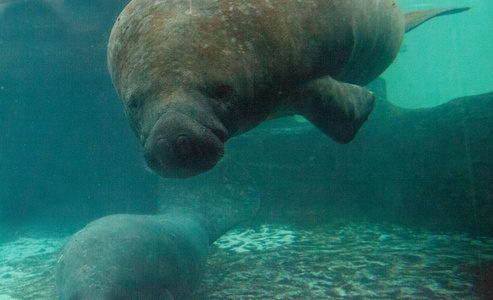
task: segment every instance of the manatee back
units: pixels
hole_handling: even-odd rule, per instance
[[[379,75],[392,63],[400,49],[404,33],[404,15],[395,0],[367,0],[363,1],[329,0],[253,0],[247,2],[243,0],[194,0],[191,9],[187,1],[133,0],[121,14],[114,26],[108,47],[108,66],[119,95],[124,99],[135,89],[141,89],[149,83],[165,80],[174,84],[162,84],[159,89],[180,84],[179,78],[197,82],[232,79],[237,86],[239,81],[260,91],[267,81],[278,86],[288,86],[328,75],[338,80],[360,85],[368,83]],[[249,87],[242,87],[245,92]],[[158,64],[165,67],[156,68]]]

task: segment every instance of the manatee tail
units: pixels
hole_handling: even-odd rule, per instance
[[[440,16],[449,15],[459,13],[466,11],[470,9],[470,7],[462,7],[460,8],[442,8],[423,10],[409,12],[405,13],[405,32],[407,33],[421,24],[435,17]]]
[[[229,158],[225,157],[210,171],[188,179],[174,179],[160,178],[158,208],[158,213],[165,213],[178,210],[194,215],[197,221],[203,225],[207,232],[210,244],[227,231],[239,223],[255,216],[260,206],[260,193],[254,179],[248,172]]]

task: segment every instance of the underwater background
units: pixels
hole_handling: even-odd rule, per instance
[[[299,117],[274,120],[228,142],[226,158],[249,173],[262,204],[257,218],[227,234],[211,247],[206,277],[200,292],[202,298],[314,298],[360,297],[365,298],[452,298],[487,299],[493,297],[493,121],[493,2],[488,0],[420,1],[400,0],[404,11],[437,7],[472,6],[471,10],[461,14],[434,19],[407,34],[399,57],[380,78],[368,86],[378,97],[376,108],[353,142],[347,145],[336,144]],[[139,143],[131,131],[106,69],[106,46],[113,23],[128,1],[64,0],[0,1],[0,299],[52,299],[56,297],[53,275],[57,253],[67,237],[97,218],[116,213],[153,214],[159,210],[159,177],[146,170]]]

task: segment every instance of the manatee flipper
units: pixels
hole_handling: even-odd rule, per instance
[[[470,7],[462,7],[460,8],[442,8],[423,10],[414,11],[405,13],[405,32],[407,33],[421,24],[435,17],[454,14],[466,11],[470,9]]]
[[[360,128],[367,119],[374,106],[375,100],[374,94],[364,88],[359,86],[338,81],[330,77],[323,77],[309,82],[297,96],[302,104],[301,112],[295,112],[302,115],[328,136],[340,143],[347,143],[352,140]]]

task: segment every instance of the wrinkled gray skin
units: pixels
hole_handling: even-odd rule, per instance
[[[404,33],[435,16],[459,12],[466,9],[437,9],[403,14],[394,0],[192,0],[192,12],[187,0],[135,0],[129,3],[116,22],[108,46],[108,65],[113,81],[134,131],[142,141],[147,165],[164,177],[190,177],[213,168],[223,155],[225,140],[251,129],[266,119],[294,114],[303,115],[326,134],[341,143],[349,142],[367,118],[374,105],[374,95],[360,86],[369,83],[389,66],[400,49]],[[259,203],[238,196],[254,192],[236,191],[226,197],[213,189],[200,196],[185,194],[193,186],[199,186],[200,192],[210,187],[199,182],[180,190],[167,193],[163,214],[154,216],[122,215],[109,216],[93,222],[72,237],[61,252],[56,277],[61,299],[192,299],[204,268],[207,247],[229,228],[256,211]],[[219,179],[230,173],[227,169],[219,174]]]
[[[405,31],[444,11],[419,12],[411,18],[417,23],[406,27],[406,17],[395,0],[349,0],[192,0],[192,8],[187,0],[133,0],[123,11],[115,23],[108,45],[108,67],[118,94],[122,101],[131,126],[143,145],[145,158],[149,167],[164,177],[189,177],[209,170],[223,157],[225,140],[251,129],[266,119],[296,114],[302,115],[337,142],[346,143],[352,140],[358,130],[366,120],[374,105],[374,95],[361,87],[378,77],[392,62],[399,52]]]

